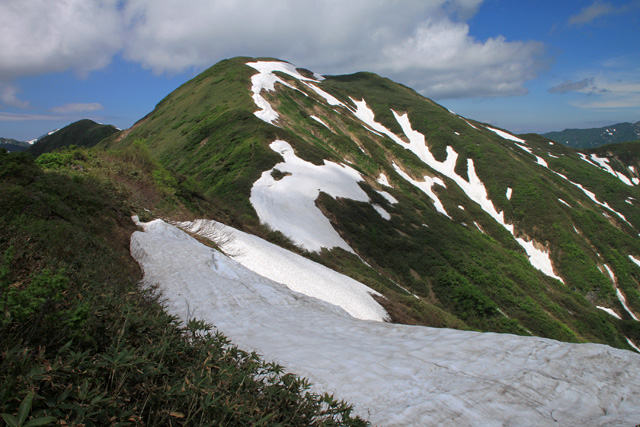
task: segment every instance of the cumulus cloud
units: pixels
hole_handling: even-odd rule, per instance
[[[75,114],[98,111],[105,109],[100,103],[71,103],[52,108],[50,111],[54,113],[61,114]]]
[[[297,0],[188,0],[32,0],[28,9],[16,2],[0,3],[0,25],[3,29],[3,48],[0,52],[0,82],[20,76],[72,69],[82,74],[103,68],[116,53],[157,73],[177,73],[192,69],[200,69],[231,56],[275,56],[324,74],[346,73],[365,70],[377,72],[414,87],[431,97],[495,96],[525,94],[524,83],[535,76],[543,64],[544,45],[528,41],[511,41],[499,36],[482,41],[473,38],[466,23],[477,11],[483,0],[358,0],[301,1]]]
[[[18,77],[72,69],[82,74],[105,67],[122,46],[123,22],[119,12],[117,0],[30,0],[28,4],[17,1],[0,1],[0,28],[2,28],[0,56],[0,81],[9,81]]]
[[[593,87],[594,83],[594,77],[588,77],[576,82],[568,81],[565,82],[553,87],[548,90],[549,93],[563,93],[579,91],[588,87]]]
[[[5,105],[22,109],[25,109],[29,107],[29,102],[19,99],[17,95],[18,89],[15,85],[7,84],[9,85],[0,85],[0,103],[5,104]]]

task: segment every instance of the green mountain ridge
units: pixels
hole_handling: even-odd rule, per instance
[[[197,321],[182,326],[162,312],[161,297],[137,289],[141,272],[129,255],[129,238],[135,227],[129,218],[180,220],[211,218],[257,235],[354,278],[384,295],[378,299],[392,322],[547,337],[569,342],[595,342],[629,350],[640,345],[640,284],[639,200],[640,144],[629,142],[576,150],[536,134],[517,135],[452,113],[407,87],[368,72],[319,79],[310,71],[288,65],[261,77],[275,85],[256,94],[258,70],[246,63],[281,62],[270,58],[235,58],[220,62],[166,96],[147,116],[125,131],[87,121],[76,122],[56,132],[30,153],[0,153],[0,309],[4,319],[0,323],[0,414],[5,420],[22,414],[28,422],[97,425],[122,420],[123,425],[186,425],[209,419],[225,425],[366,425],[362,420],[350,418],[350,407],[329,397],[306,393],[307,383],[230,345],[227,339]],[[258,179],[268,175],[276,183],[290,177],[283,155],[270,147],[278,139],[290,145],[299,161],[320,167],[330,162],[355,171],[362,179],[358,184],[370,201],[358,201],[320,191],[313,203],[354,253],[338,248],[305,251],[288,229],[273,227],[259,215],[250,197]],[[257,105],[258,95],[278,114],[270,121]],[[530,257],[527,250],[549,260],[550,272]]]
[[[67,126],[62,129],[50,133],[38,139],[34,144],[29,147],[28,151],[35,156],[39,155],[46,152],[50,152],[58,148],[74,145],[81,146],[91,147],[97,144],[105,138],[119,131],[113,125],[106,125],[100,124],[88,119],[82,119]]]
[[[136,141],[143,141],[161,165],[193,179],[226,213],[216,218],[239,228],[263,235],[294,249],[283,235],[266,230],[249,200],[253,183],[283,159],[268,146],[277,138],[290,144],[299,158],[320,166],[325,161],[347,164],[363,175],[362,188],[372,200],[392,215],[390,221],[383,218],[368,204],[321,194],[315,203],[345,240],[372,268],[366,268],[357,257],[338,249],[316,252],[297,251],[366,283],[386,296],[385,304],[399,322],[535,335],[575,342],[590,341],[631,349],[629,341],[640,342],[640,329],[616,294],[620,288],[632,313],[640,313],[639,268],[629,256],[640,258],[640,246],[637,241],[640,216],[636,207],[638,187],[624,184],[617,172],[630,182],[638,178],[639,159],[634,144],[611,145],[605,150],[578,152],[537,135],[527,135],[522,143],[501,137],[486,125],[456,115],[407,87],[370,73],[328,77],[312,84],[336,99],[333,104],[306,83],[283,72],[274,73],[284,84],[276,83],[274,91],[264,90],[260,93],[278,114],[275,125],[257,118],[251,79],[257,71],[245,63],[272,59],[235,58],[218,63],[164,98],[155,109],[129,130],[108,137],[98,147],[120,150]],[[444,163],[451,148],[458,155],[453,172],[459,179],[434,170],[412,152],[355,118],[356,102],[365,99],[377,122],[409,143],[393,113],[407,114],[413,129],[423,134],[435,161]],[[455,179],[469,181],[468,158],[473,160],[474,168],[497,212],[503,213],[505,224],[513,224],[513,235],[462,190]],[[548,253],[554,270],[563,279],[563,283],[534,268],[515,236]],[[432,187],[450,218],[437,211],[432,199],[397,173],[394,164],[417,181],[424,176],[442,179],[443,184]],[[584,157],[592,154],[607,161],[611,171]],[[400,202],[392,205],[377,192],[386,191]],[[381,173],[388,177],[392,189],[377,182]],[[621,321],[595,306],[614,310]],[[312,76],[308,70],[296,69],[302,76]]]
[[[573,148],[595,148],[607,144],[629,142],[640,140],[640,121],[635,123],[619,123],[608,126],[598,128],[580,129],[566,129],[562,131],[550,132],[542,134],[545,137]]]

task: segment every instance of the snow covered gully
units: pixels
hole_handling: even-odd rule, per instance
[[[141,225],[144,229],[131,235],[131,252],[143,268],[145,283],[158,285],[165,297],[167,311],[184,319],[194,316],[213,324],[242,348],[253,350],[285,366],[287,370],[310,378],[316,391],[327,391],[354,404],[355,412],[379,426],[436,425],[473,425],[492,426],[515,425],[637,425],[640,421],[640,354],[596,344],[570,344],[546,339],[392,324],[377,320],[364,320],[353,317],[347,311],[361,304],[371,309],[368,293],[354,284],[343,307],[302,294],[256,273],[240,263],[200,243],[178,228],[157,220]],[[255,250],[243,256],[260,264],[261,250]],[[304,264],[297,264],[299,279],[313,281],[304,277]]]

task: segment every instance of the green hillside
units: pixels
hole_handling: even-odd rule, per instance
[[[119,425],[124,426],[165,425],[367,425],[361,420],[350,417],[350,407],[325,395],[309,394],[307,382],[284,372],[282,368],[234,347],[225,337],[195,319],[183,326],[163,311],[161,295],[139,289],[140,269],[129,254],[129,238],[136,228],[130,218],[133,212],[183,218],[216,210],[191,181],[171,173],[152,160],[145,146],[136,144],[117,152],[92,151],[82,148],[43,154],[35,162],[28,154],[0,152],[0,354],[0,415],[7,425]]]
[[[253,182],[283,159],[268,146],[277,138],[289,142],[299,158],[318,165],[326,161],[350,164],[366,180],[360,185],[373,201],[392,215],[390,220],[383,219],[370,204],[320,195],[316,203],[359,257],[339,249],[311,253],[295,250],[359,280],[386,295],[385,306],[399,322],[534,335],[576,342],[599,342],[630,349],[627,339],[640,343],[640,327],[618,300],[616,288],[625,294],[630,311],[640,313],[639,268],[628,256],[640,257],[640,244],[637,239],[640,214],[631,201],[638,199],[638,188],[584,160],[578,152],[537,135],[526,135],[524,144],[505,139],[481,123],[458,116],[408,88],[370,73],[328,77],[313,84],[343,103],[332,105],[320,94],[287,73],[275,72],[289,87],[277,82],[275,91],[262,91],[262,95],[280,115],[274,125],[255,117],[251,78],[257,71],[244,63],[254,59],[237,58],[219,63],[170,94],[131,129],[110,137],[99,145],[104,148],[121,148],[142,140],[160,164],[195,181],[221,209],[210,216],[295,249],[281,234],[265,228],[249,201]],[[450,148],[458,155],[454,173],[469,182],[468,159],[472,160],[489,199],[515,231],[513,235],[467,195],[454,180],[424,163],[417,155],[382,134],[374,132],[355,117],[356,103],[363,99],[375,114],[375,120],[397,135],[406,139],[393,113],[407,113],[413,129],[423,134],[435,161],[444,162]],[[432,200],[398,174],[393,164],[417,180],[424,176],[441,178],[445,186],[432,186],[450,218],[437,211]],[[561,282],[533,268],[523,247],[514,239],[514,235],[546,251]],[[636,156],[618,154],[615,167],[629,180],[638,177]],[[400,202],[392,205],[376,191],[387,191]],[[394,188],[385,187],[375,180],[383,172]],[[617,319],[596,306],[611,308],[622,318]],[[595,193],[596,203],[585,190]]]
[[[81,146],[92,147],[105,138],[119,131],[113,125],[103,125],[88,119],[84,119],[73,123],[61,129],[47,135],[41,138],[29,148],[29,152],[35,156],[39,155],[46,152],[50,152],[58,148],[72,145]]]

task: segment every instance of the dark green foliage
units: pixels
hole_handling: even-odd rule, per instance
[[[163,169],[150,158],[143,140],[123,152],[107,154],[75,150],[57,153],[42,161],[43,171],[28,155],[0,153],[0,370],[0,414],[7,425],[31,426],[52,424],[83,425],[367,425],[364,421],[350,416],[351,407],[328,396],[309,393],[307,382],[283,371],[280,366],[262,361],[255,353],[243,352],[202,322],[191,320],[184,328],[164,312],[153,290],[138,290],[139,269],[129,255],[129,237],[135,228],[128,216],[140,200],[154,201],[152,209],[167,209],[163,197],[180,204],[175,197],[181,185],[179,178]]]
[[[94,146],[104,139],[118,132],[118,131],[113,125],[103,125],[88,119],[84,119],[73,123],[55,132],[45,136],[40,139],[27,150],[32,154],[36,156],[64,147],[68,147],[73,145],[78,146],[90,147]]]

